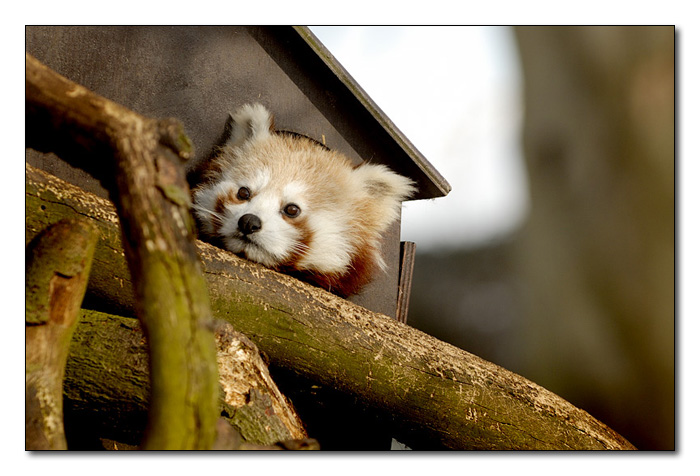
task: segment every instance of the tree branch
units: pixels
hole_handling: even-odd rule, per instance
[[[95,94],[57,74],[26,54],[26,77],[27,146],[56,152],[62,159],[95,175],[109,191],[118,211],[124,246],[135,296],[134,306],[147,334],[151,356],[151,404],[149,408],[149,427],[143,445],[144,449],[207,449],[213,446],[216,434],[218,384],[216,358],[207,290],[194,245],[194,225],[188,210],[189,199],[182,161],[191,154],[191,147],[178,122],[148,119]]]
[[[83,309],[80,323],[75,331],[68,358],[64,389],[68,415],[84,432],[128,444],[137,444],[144,430],[150,391],[147,346],[138,320]],[[239,444],[272,445],[282,441],[305,439],[307,435],[298,416],[272,380],[256,346],[243,335],[233,330],[230,324],[219,321],[216,327],[217,358],[222,392],[221,399],[221,411],[238,433]]]
[[[462,449],[634,449],[627,441],[608,427],[554,394],[515,374],[385,316],[377,314],[290,277],[275,272],[199,241],[198,250],[203,261],[215,316],[230,322],[254,341],[274,365],[290,370],[323,386],[335,388],[378,410],[392,423],[393,436],[415,449],[447,448]],[[111,270],[123,268],[123,257],[114,248],[118,235],[109,203],[28,166],[27,171],[27,234],[49,221],[77,213],[92,218],[102,233],[95,258],[104,261],[100,267]],[[95,281],[91,280],[88,292],[102,296],[109,295],[111,303],[127,309],[131,305],[121,277],[110,278],[104,271]]]
[[[53,449],[67,449],[63,423],[63,380],[67,356],[72,335],[78,321],[78,314],[88,281],[88,277],[97,240],[97,230],[89,221],[78,219],[64,219],[38,234],[27,249],[26,280],[26,354],[26,424],[25,445],[27,450]]]

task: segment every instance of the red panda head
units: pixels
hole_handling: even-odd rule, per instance
[[[303,136],[272,131],[273,116],[262,105],[245,105],[232,116],[231,137],[213,161],[206,181],[193,189],[194,209],[204,234],[217,240],[227,249],[266,266],[302,277],[340,295],[354,294],[370,280],[374,270],[385,266],[378,248],[382,234],[399,215],[401,203],[415,190],[410,180],[391,171],[385,166],[364,163],[356,167],[345,156]]]

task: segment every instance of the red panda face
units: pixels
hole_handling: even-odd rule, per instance
[[[199,214],[206,233],[218,237],[228,250],[270,267],[274,267],[295,262],[307,252],[309,235],[307,228],[306,203],[303,185],[297,182],[273,182],[270,169],[261,168],[248,175],[242,169],[229,180],[220,181],[215,187],[200,190],[195,196],[195,204],[203,204],[207,211]]]
[[[384,265],[379,249],[381,235],[399,215],[401,203],[414,189],[410,180],[394,173],[384,166],[365,164],[356,167],[344,156],[302,136],[276,133],[272,129],[272,115],[260,105],[242,107],[234,114],[231,138],[213,161],[207,180],[193,190],[193,209],[201,225],[202,233],[219,241],[228,250],[269,267],[297,275],[301,273],[318,285],[342,295],[353,294],[371,278],[373,272]]]

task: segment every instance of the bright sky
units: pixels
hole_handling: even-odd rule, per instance
[[[512,30],[504,27],[372,27],[311,27],[314,33],[393,122],[452,185],[452,192],[444,198],[406,203],[403,212],[402,240],[415,241],[421,251],[443,246],[455,247],[475,245],[513,230],[523,219],[528,207],[528,193],[519,146],[519,129],[522,112],[520,93],[520,71]]]

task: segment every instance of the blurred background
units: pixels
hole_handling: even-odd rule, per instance
[[[526,377],[592,414],[643,450],[675,449],[675,369],[674,365],[675,287],[675,36],[674,27],[573,27],[314,27],[310,28],[399,128],[454,187],[446,198],[410,203],[404,206],[402,239],[418,243],[409,314],[409,324]]]

